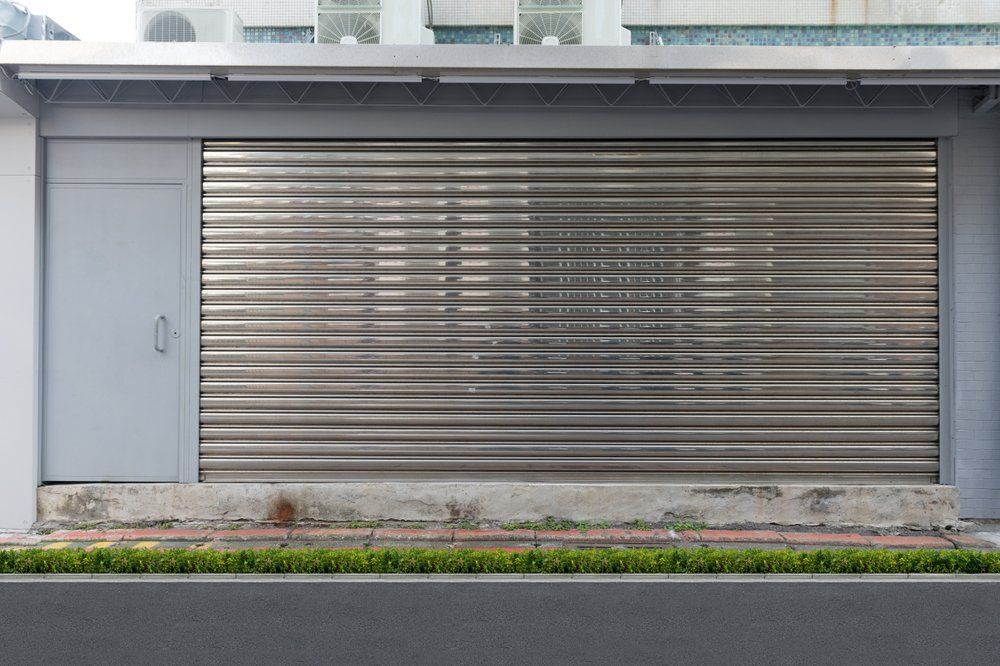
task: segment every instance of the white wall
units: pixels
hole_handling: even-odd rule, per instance
[[[423,13],[426,9],[425,0],[382,0],[382,44],[433,44],[433,32],[424,27]]]
[[[36,119],[24,116],[0,117],[0,267],[0,302],[3,306],[3,324],[0,328],[0,486],[0,530],[28,529],[35,520],[38,473],[38,345],[39,277],[41,162]]]
[[[631,33],[626,29],[622,27],[622,8],[620,4],[609,0],[584,0],[583,33],[583,43],[590,45],[631,45]]]

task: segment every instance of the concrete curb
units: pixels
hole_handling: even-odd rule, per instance
[[[668,583],[939,583],[1000,583],[1000,574],[271,574],[39,574],[1,574],[0,583],[219,583],[428,583]]]

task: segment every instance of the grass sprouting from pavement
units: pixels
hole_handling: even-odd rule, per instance
[[[594,529],[608,529],[612,523],[604,521],[578,521],[556,518],[551,516],[539,521],[510,521],[502,524],[501,528],[508,531],[525,529],[539,531],[566,531],[575,530],[586,531]]]
[[[389,548],[331,550],[313,549],[291,550],[284,549],[217,551],[100,549],[96,550],[0,550],[0,574],[46,574],[67,573],[90,574],[331,574],[344,573],[367,574],[488,574],[492,573],[549,574],[780,573],[854,574],[869,573],[959,573],[963,574],[1000,573],[1000,552],[965,550],[827,550],[805,551],[779,550],[732,550],[704,548],[568,550],[486,551]]]

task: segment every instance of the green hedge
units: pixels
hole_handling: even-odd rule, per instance
[[[523,552],[413,549],[323,550],[318,549],[214,551],[101,549],[89,552],[82,550],[0,550],[0,574],[100,573],[109,574],[233,574],[356,573],[447,574],[536,573],[552,574],[691,573],[1000,573],[1000,553],[969,550],[929,551],[852,550],[778,551],[669,548],[665,549],[533,550]]]

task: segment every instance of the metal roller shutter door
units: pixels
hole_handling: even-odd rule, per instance
[[[209,142],[204,147],[201,469],[206,480],[312,480],[354,478],[662,478],[712,480],[923,483],[936,481],[938,466],[938,337],[936,152],[933,141],[409,142]]]

